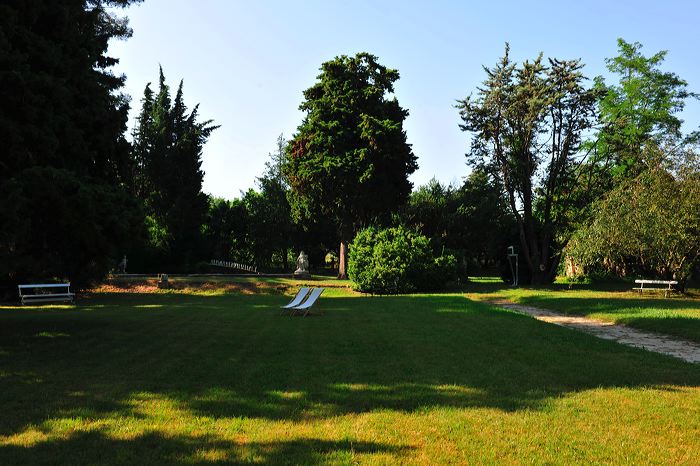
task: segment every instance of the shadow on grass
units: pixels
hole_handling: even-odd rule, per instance
[[[248,463],[268,465],[350,463],[358,455],[388,453],[400,459],[413,449],[407,446],[396,446],[373,442],[343,441],[328,441],[311,438],[291,441],[236,443],[203,437],[177,436],[165,436],[158,433],[147,433],[131,439],[113,439],[95,431],[77,433],[66,439],[42,443],[33,448],[7,446],[0,449],[0,464],[14,464],[18,458],[24,464],[46,464],[46,458],[54,459],[50,464],[58,464],[67,459],[66,464],[76,465],[91,464],[154,465],[158,464],[183,465],[243,464]]]
[[[583,390],[610,387],[700,386],[700,367],[669,358],[622,346],[467,300],[460,296],[336,297],[318,301],[326,315],[315,319],[280,317],[278,306],[288,299],[281,296],[206,296],[156,294],[94,297],[77,308],[58,311],[31,309],[0,310],[0,435],[13,436],[32,428],[52,432],[51,420],[85,419],[119,423],[122,418],[139,418],[147,425],[165,404],[193,419],[257,419],[294,422],[382,410],[409,412],[431,407],[492,408],[510,412],[526,409],[540,409],[552,399]],[[148,458],[151,450],[177,464],[185,456],[191,464],[204,449],[244,462],[252,450],[267,464],[284,463],[291,450],[298,463],[312,463],[323,454],[352,454],[352,450],[385,451],[390,446],[315,440],[241,447],[234,444],[217,444],[217,438],[146,435],[131,441],[112,440],[102,433],[94,432],[57,440],[42,441],[30,447],[0,446],[0,454],[34,465],[50,457],[68,463],[95,463],[110,446],[119,448],[121,457],[104,462],[127,463],[133,458]]]

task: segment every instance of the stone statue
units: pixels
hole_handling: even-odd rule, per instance
[[[170,284],[168,275],[166,274],[159,274],[158,278],[157,287],[160,288],[166,288],[164,289],[170,288]]]
[[[306,278],[310,278],[310,274],[308,270],[309,266],[308,256],[302,250],[296,262],[297,268],[294,273],[294,277]]]
[[[121,273],[126,273],[127,261],[128,263],[127,258],[125,254],[123,258],[121,261],[118,266],[118,271]]]

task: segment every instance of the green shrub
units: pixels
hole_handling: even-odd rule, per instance
[[[348,273],[358,291],[385,294],[392,294],[419,291],[436,290],[444,287],[449,282],[455,280],[457,273],[457,260],[453,255],[445,254],[435,257],[429,239],[424,236],[401,227],[382,229],[371,227],[359,232],[349,249]]]

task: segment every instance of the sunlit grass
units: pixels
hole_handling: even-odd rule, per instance
[[[673,335],[700,343],[700,300],[696,294],[696,290],[691,290],[689,294],[683,295],[678,294],[665,298],[662,293],[652,293],[641,295],[630,290],[632,285],[619,285],[613,290],[603,289],[576,288],[568,289],[562,285],[556,288],[532,288],[524,287],[514,288],[496,284],[486,284],[482,282],[475,282],[468,289],[468,296],[478,300],[507,299],[517,303],[539,307],[563,313],[581,315],[596,319],[628,325],[632,327]],[[624,286],[628,289],[619,289]]]
[[[319,302],[325,315],[306,318],[280,317],[278,308],[294,290],[292,286],[283,293],[192,295],[188,293],[93,295],[74,308],[0,308],[0,464],[315,464],[319,463],[424,464],[479,462],[597,463],[691,463],[700,457],[700,366],[622,346],[467,300],[460,294],[383,297],[364,297],[343,289],[328,289]]]

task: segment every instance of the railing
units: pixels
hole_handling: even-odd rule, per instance
[[[214,260],[210,260],[210,265],[220,267],[236,269],[252,273],[257,273],[257,267],[255,266],[248,265],[235,262],[228,261]]]

